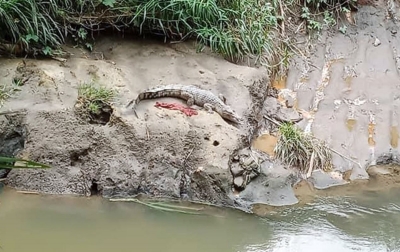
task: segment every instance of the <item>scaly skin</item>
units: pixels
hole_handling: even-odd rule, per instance
[[[151,88],[140,93],[135,100],[130,101],[127,107],[131,105],[133,102],[135,103],[133,107],[134,110],[141,100],[158,98],[163,97],[171,97],[178,98],[182,99],[186,101],[189,107],[196,105],[204,108],[210,113],[216,112],[223,118],[236,124],[240,124],[242,120],[238,114],[229,106],[225,102],[225,98],[221,95],[217,96],[208,90],[204,90],[192,85],[187,86],[181,85],[166,85],[168,86],[163,86]]]

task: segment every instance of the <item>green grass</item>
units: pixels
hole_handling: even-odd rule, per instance
[[[0,169],[12,169],[31,168],[40,168],[38,169],[51,168],[48,165],[32,161],[18,158],[4,157],[0,157]]]
[[[178,213],[196,215],[201,215],[204,214],[200,212],[202,209],[192,207],[180,206],[178,205],[165,202],[145,202],[135,198],[126,198],[124,199],[110,199],[110,201],[117,202],[133,202],[141,204],[156,210]]]
[[[78,91],[78,99],[82,104],[85,110],[91,113],[96,114],[100,113],[100,109],[102,108],[103,104],[110,104],[114,98],[117,93],[113,90],[103,86],[97,85],[92,82],[90,83],[85,83],[79,86]]]
[[[75,42],[89,49],[93,49],[93,33],[99,34],[102,30],[135,30],[142,34],[160,35],[171,40],[197,39],[199,52],[207,45],[215,52],[234,62],[242,61],[249,56],[257,62],[269,67],[284,65],[288,57],[287,49],[294,47],[287,34],[297,29],[300,22],[305,20],[308,28],[319,30],[323,28],[325,24],[334,25],[333,13],[341,11],[346,1],[332,0],[313,0],[309,1],[296,0],[179,0],[21,0],[0,0],[0,43],[22,43],[26,49],[43,54],[51,54],[57,52],[51,48],[57,48],[64,40],[66,36],[74,37]],[[290,20],[298,20],[297,24]]]
[[[302,171],[307,171],[312,165],[311,169],[318,168],[328,172],[332,167],[332,154],[326,143],[315,138],[312,135],[306,134],[299,129],[295,125],[288,123],[284,123],[279,128],[280,135],[275,149],[276,157],[286,164],[292,167],[296,167]]]
[[[60,12],[68,25],[69,30],[77,38],[85,36],[77,27],[90,28],[92,23],[103,21],[112,26],[122,28],[135,28],[142,34],[158,34],[174,40],[193,38],[198,40],[200,50],[205,46],[210,46],[213,51],[221,54],[229,60],[237,61],[248,55],[256,57],[272,53],[272,41],[269,31],[277,28],[277,21],[275,9],[272,5],[256,0],[233,0],[229,1],[207,0],[149,0],[143,1],[123,0],[119,1],[104,0],[93,3],[82,0],[80,4],[75,1],[57,1]]]
[[[31,0],[0,0],[0,30],[2,31],[0,34],[0,42],[4,43],[22,44],[26,50],[45,50],[47,46],[59,46],[63,41],[62,27],[60,23],[56,22],[54,17],[51,12],[51,5],[47,1]]]

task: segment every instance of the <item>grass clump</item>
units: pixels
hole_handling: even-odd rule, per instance
[[[326,143],[313,137],[312,135],[306,134],[299,129],[294,125],[290,123],[284,123],[280,125],[279,130],[280,135],[275,149],[276,157],[289,166],[296,167],[302,171],[305,172],[310,169],[318,168],[324,171],[329,171],[332,167],[332,153]]]
[[[5,86],[7,85],[0,85],[0,108],[4,103],[4,101],[8,99],[10,96],[11,98],[10,90]]]
[[[22,85],[18,82],[16,82],[12,81],[14,82],[10,85],[4,84],[0,84],[0,107],[2,107],[7,99],[11,98],[13,94],[17,91],[20,91],[20,86]]]
[[[97,85],[92,82],[90,83],[85,83],[81,85],[78,89],[78,99],[79,107],[81,107],[88,112],[92,114],[96,115],[100,114],[104,106],[109,106],[116,94],[115,91],[106,87]]]
[[[273,52],[273,47],[271,31],[277,28],[278,20],[276,10],[271,3],[257,0],[233,0],[229,1],[209,0],[123,0],[118,1],[112,0],[86,1],[57,1],[63,20],[70,34],[87,47],[91,48],[92,46],[80,40],[87,39],[89,34],[100,29],[134,30],[140,34],[150,34],[164,37],[165,39],[176,40],[196,39],[199,43],[198,49],[202,50],[204,46],[209,46],[211,50],[222,55],[227,59],[235,62],[242,60],[244,56],[252,56],[261,58]]]

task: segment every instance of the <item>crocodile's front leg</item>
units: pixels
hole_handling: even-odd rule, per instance
[[[190,95],[188,95],[187,104],[190,108],[191,107],[194,105],[194,96]]]
[[[203,106],[206,111],[211,114],[213,114],[214,113],[213,108],[213,106],[211,104],[207,103],[206,102]]]

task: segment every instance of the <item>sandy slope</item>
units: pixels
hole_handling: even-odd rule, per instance
[[[133,42],[128,40],[102,39],[98,43],[93,53],[89,55],[78,49],[68,48],[73,54],[66,62],[31,60],[5,60],[0,61],[0,75],[5,76],[4,81],[10,83],[14,76],[22,76],[26,81],[21,90],[5,104],[3,110],[17,110],[24,109],[27,113],[3,119],[3,125],[26,124],[27,132],[24,150],[19,155],[51,164],[53,168],[47,171],[15,170],[8,175],[8,184],[18,189],[54,193],[85,194],[100,193],[104,196],[147,194],[154,196],[167,196],[206,200],[211,202],[233,204],[229,197],[232,181],[229,165],[233,152],[242,146],[248,134],[248,126],[237,128],[227,123],[217,114],[208,114],[199,107],[199,115],[188,117],[178,111],[154,108],[155,100],[143,101],[138,108],[139,120],[125,105],[143,89],[157,85],[174,84],[196,84],[217,94],[222,93],[227,99],[227,103],[245,118],[249,115],[252,104],[251,92],[256,87],[265,89],[267,85],[265,73],[259,69],[235,65],[215,56],[195,53],[192,44],[166,45],[162,44]],[[107,125],[89,124],[76,115],[74,108],[78,93],[77,88],[79,84],[91,80],[119,91],[111,120]],[[182,102],[170,97],[156,100]]]

